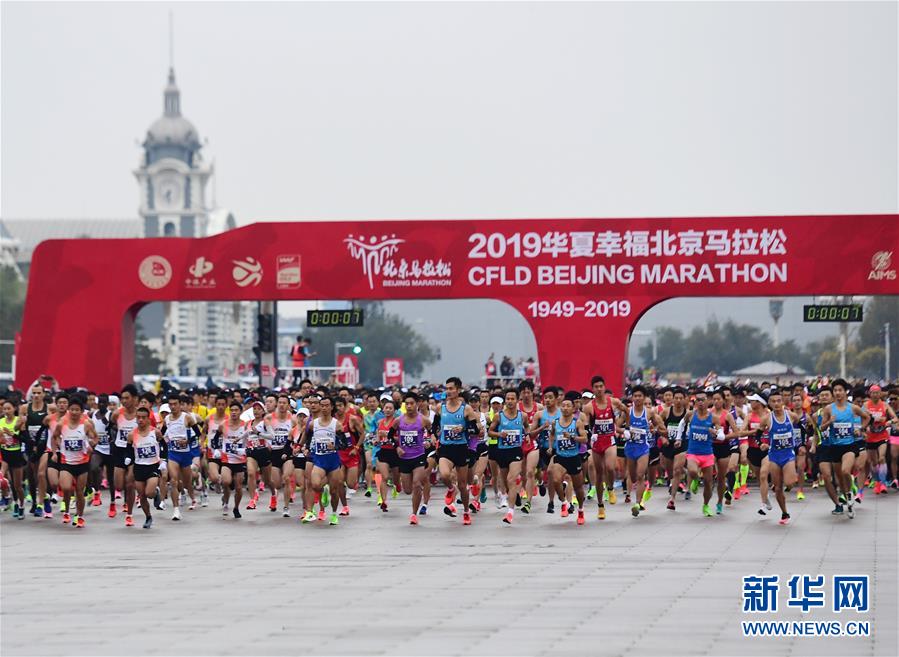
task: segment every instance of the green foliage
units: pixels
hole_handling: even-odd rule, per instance
[[[19,280],[15,270],[8,266],[2,266],[0,270],[0,340],[14,340],[15,334],[21,330],[26,289],[26,284]],[[7,371],[11,363],[11,359],[14,349],[13,345],[0,344],[0,371]]]
[[[410,325],[396,315],[385,312],[380,302],[365,302],[358,304],[365,311],[365,326],[356,328],[330,328],[304,329],[303,334],[312,339],[311,351],[317,353],[310,361],[309,365],[334,366],[334,343],[357,342],[363,350],[357,355],[361,382],[380,385],[384,358],[395,357],[403,358],[406,374],[414,378],[420,374],[424,366],[440,358],[440,350],[431,344]]]
[[[899,297],[895,296],[872,297],[865,305],[863,322],[859,327],[857,341],[860,357],[868,348],[877,347],[884,349],[884,324],[890,322],[890,373],[895,378],[899,372]],[[876,377],[884,377],[884,355],[882,350],[879,364],[869,375]],[[868,363],[868,355],[864,363]]]
[[[162,361],[148,345],[147,340],[142,326],[138,320],[135,331],[135,358],[134,371],[138,374],[156,374],[161,373]]]

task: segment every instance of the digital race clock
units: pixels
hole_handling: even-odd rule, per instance
[[[863,306],[860,304],[841,304],[837,305],[803,305],[803,321],[808,322],[861,322],[863,319]]]
[[[347,310],[307,310],[307,327],[362,327],[364,323],[364,317],[362,308],[355,308]]]

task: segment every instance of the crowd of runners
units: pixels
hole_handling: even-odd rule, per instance
[[[567,390],[549,385],[538,391],[529,379],[514,388],[466,389],[456,376],[435,387],[362,391],[313,385],[308,379],[284,390],[195,390],[159,395],[127,385],[112,395],[82,390],[54,391],[39,381],[24,394],[13,391],[0,398],[0,496],[5,516],[22,520],[26,513],[43,521],[57,517],[77,528],[85,528],[87,507],[104,507],[109,519],[122,515],[126,526],[132,526],[137,505],[149,530],[157,510],[179,522],[214,501],[224,518],[240,519],[245,512],[269,512],[306,523],[325,522],[336,526],[349,512],[354,494],[376,499],[379,514],[405,505],[412,526],[430,514],[432,490],[441,485],[442,513],[468,526],[492,496],[502,522],[512,525],[517,513],[554,512],[584,526],[591,505],[599,522],[619,500],[634,519],[650,510],[655,488],[666,491],[658,505],[674,512],[696,495],[695,511],[714,518],[735,502],[758,504],[757,514],[789,524],[788,495],[802,503],[809,488],[823,488],[833,506],[832,515],[853,518],[866,493],[884,496],[897,487],[899,386],[853,386],[840,378],[810,393],[801,382],[789,387],[646,388],[637,384],[615,397],[601,376],[594,376],[587,389]]]

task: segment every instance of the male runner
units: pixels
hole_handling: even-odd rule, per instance
[[[862,408],[848,402],[848,383],[839,377],[832,384],[834,402],[822,408],[822,417],[821,430],[830,430],[830,440],[828,449],[830,462],[837,465],[837,476],[840,486],[847,498],[847,514],[850,519],[855,517],[851,495],[851,479],[858,451],[854,429],[854,417],[861,417],[861,430],[865,431],[871,418],[868,412]]]
[[[575,402],[581,395],[576,391],[568,391],[560,406],[560,416],[552,421],[552,448],[553,453],[550,469],[552,485],[561,501],[561,517],[568,517],[568,507],[562,483],[566,475],[570,477],[578,503],[577,525],[585,525],[584,508],[585,493],[584,488],[583,464],[578,449],[578,444],[587,444],[587,434],[582,417],[574,418]]]
[[[440,405],[440,411],[435,417],[435,427],[439,427],[438,469],[440,477],[447,488],[444,513],[454,518],[456,514],[454,503],[455,499],[454,474],[459,486],[463,509],[463,524],[470,524],[468,477],[468,440],[470,428],[477,427],[478,415],[473,408],[461,399],[462,383],[458,377],[449,377],[445,383],[446,400]],[[515,490],[513,485],[509,490]]]
[[[498,439],[497,462],[501,477],[506,480],[508,492],[517,490],[516,482],[521,472],[522,460],[523,456],[521,447],[524,434],[530,430],[525,415],[518,407],[518,392],[514,389],[507,389],[504,395],[505,400],[502,412],[491,423],[489,433]],[[508,511],[502,520],[507,524],[512,524],[515,506],[512,502],[508,504]]]
[[[631,390],[632,408],[626,416],[621,416],[621,425],[628,428],[623,434],[625,441],[625,455],[629,477],[635,488],[635,494],[641,498],[631,507],[632,516],[637,517],[641,511],[646,511],[645,507],[652,495],[651,489],[646,479],[651,444],[655,440],[652,429],[665,436],[667,432],[665,425],[657,412],[646,404],[647,392],[645,387],[638,385]]]

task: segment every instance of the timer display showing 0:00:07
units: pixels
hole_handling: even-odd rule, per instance
[[[527,307],[533,317],[537,318],[554,317],[567,318],[579,315],[589,318],[620,317],[628,316],[631,311],[631,303],[626,300],[615,300],[611,301],[603,300],[587,300],[581,307],[569,300],[552,302],[544,300],[531,302]]]
[[[803,317],[804,321],[809,322],[826,322],[830,321],[847,322],[861,322],[863,319],[863,309],[862,305],[854,304],[844,305],[805,305]]]
[[[335,327],[359,327],[363,326],[363,311],[359,308],[350,310],[335,310],[331,311],[321,310],[307,310],[307,326],[312,327],[322,326]]]

